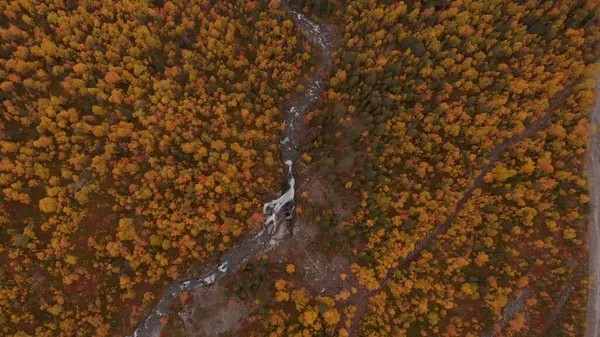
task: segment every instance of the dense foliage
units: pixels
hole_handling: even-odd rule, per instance
[[[310,71],[312,48],[297,31],[289,16],[274,3],[200,1],[190,5],[187,1],[55,1],[0,1],[0,262],[0,334],[4,336],[112,336],[128,332],[160,294],[166,281],[197,272],[199,267],[233,245],[240,236],[262,224],[261,206],[268,193],[278,190],[281,179],[278,140],[282,125],[279,108],[286,95],[294,92],[304,73]]]
[[[348,218],[329,204],[305,213],[306,221],[328,222],[323,233],[331,235],[333,252],[347,246],[353,273],[360,285],[370,292],[367,306],[364,298],[338,300],[336,306],[343,315],[336,334],[354,333],[366,336],[476,336],[488,331],[500,331],[509,336],[539,335],[551,323],[556,336],[581,336],[585,325],[587,269],[586,228],[589,208],[584,163],[588,132],[588,115],[595,85],[592,64],[599,57],[598,1],[457,1],[351,1],[347,6],[337,2],[296,2],[308,11],[319,11],[320,19],[343,24],[339,26],[340,45],[323,104],[308,116],[312,128],[320,130],[305,150],[312,160],[309,173],[325,178],[353,215]],[[503,309],[521,295],[528,292],[525,309],[509,317],[509,323],[500,327]],[[574,286],[558,322],[545,321],[568,285]],[[303,311],[286,319],[290,327],[302,326]],[[324,327],[304,326],[309,335],[330,334]],[[279,331],[264,324],[261,331]],[[350,282],[343,291],[352,293]]]
[[[600,52],[599,0],[538,1],[462,0],[449,1],[297,0],[293,2],[316,20],[334,25],[338,44],[324,97],[307,116],[299,174],[299,223],[317,223],[319,232],[311,246],[330,255],[343,256],[350,268],[336,277],[340,288],[314,292],[294,263],[283,264],[262,257],[243,266],[228,282],[229,295],[257,306],[243,334],[253,336],[481,336],[488,330],[513,336],[542,335],[552,323],[552,336],[582,336],[585,323],[587,272],[586,225],[589,210],[584,162],[588,133],[588,115],[596,82],[590,79]],[[286,98],[303,89],[302,75],[314,72],[314,51],[276,1],[90,1],[0,1],[0,329],[5,336],[112,336],[128,332],[160,295],[166,281],[193,274],[262,223],[262,203],[280,184],[279,135],[282,126],[280,108]],[[335,197],[319,201],[308,179],[318,179]],[[521,296],[525,304],[503,322],[503,311]],[[548,322],[566,290],[573,287],[557,320]]]

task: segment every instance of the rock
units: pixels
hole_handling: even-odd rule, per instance
[[[300,158],[301,155],[299,151],[295,150],[291,150],[293,151],[288,151],[283,153],[283,161],[285,161],[290,160],[295,161]]]

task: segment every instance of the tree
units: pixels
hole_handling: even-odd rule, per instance
[[[57,211],[59,205],[58,201],[54,198],[50,197],[47,197],[40,200],[39,203],[40,210],[41,210],[46,213],[53,213]]]

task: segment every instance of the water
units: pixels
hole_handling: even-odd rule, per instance
[[[291,235],[295,220],[296,208],[295,189],[296,183],[293,172],[293,163],[297,159],[299,151],[298,142],[298,133],[302,120],[309,110],[312,104],[318,100],[328,81],[325,74],[332,61],[333,43],[333,36],[326,27],[315,22],[303,13],[286,3],[281,3],[281,7],[293,15],[294,21],[311,43],[319,48],[321,52],[321,64],[316,73],[307,82],[305,91],[297,98],[284,104],[283,112],[284,120],[284,129],[282,133],[280,142],[286,183],[286,189],[276,198],[263,204],[264,223],[261,229],[244,240],[241,245],[232,249],[221,256],[219,264],[204,271],[201,276],[173,281],[168,287],[160,301],[140,323],[130,337],[158,337],[162,329],[161,318],[167,315],[178,296],[182,291],[191,291],[214,284],[228,273],[232,272],[248,258],[262,254],[271,249]]]

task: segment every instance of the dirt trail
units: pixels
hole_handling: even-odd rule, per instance
[[[242,263],[251,257],[262,254],[276,246],[291,235],[296,216],[295,179],[293,173],[293,164],[297,157],[297,148],[298,130],[304,117],[309,110],[311,105],[319,99],[322,91],[328,82],[325,75],[331,64],[334,43],[332,34],[327,27],[314,22],[308,16],[287,3],[281,2],[280,7],[290,13],[296,24],[311,43],[315,44],[321,50],[321,64],[317,72],[307,80],[306,90],[299,97],[284,104],[283,113],[285,123],[280,142],[286,182],[286,189],[275,199],[265,203],[263,207],[264,222],[260,231],[248,237],[238,246],[223,254],[218,265],[205,270],[200,277],[192,277],[171,282],[163,296],[157,304],[139,324],[130,337],[158,337],[162,330],[161,318],[167,316],[179,294],[184,291],[192,291],[212,285],[227,274],[232,272]]]
[[[555,306],[551,309],[546,318],[546,323],[541,333],[542,337],[546,333],[559,315],[561,314],[564,307],[567,303],[567,301],[574,291],[575,290],[574,279],[570,279],[567,283],[559,296]]]
[[[545,127],[555,113],[556,108],[563,105],[568,94],[572,91],[573,85],[571,85],[561,91],[555,96],[554,101],[550,108],[540,117],[530,125],[521,133],[506,140],[492,151],[489,157],[489,161],[483,168],[470,186],[456,204],[453,212],[447,217],[445,222],[423,240],[417,244],[412,252],[394,268],[390,269],[382,281],[388,280],[396,269],[405,268],[419,257],[423,250],[430,246],[436,240],[438,236],[445,233],[452,224],[457,216],[472,196],[474,191],[482,187],[485,175],[489,173],[500,159],[501,154],[514,144],[532,136]],[[358,325],[358,322],[365,312],[368,302],[370,296],[366,296],[359,302],[356,313],[353,319],[351,332],[354,332]],[[376,290],[369,293],[369,295],[375,294]]]
[[[498,321],[494,325],[498,327],[500,333],[505,327],[509,322],[509,321],[513,319],[516,314],[522,311],[525,307],[525,300],[530,297],[533,293],[533,289],[529,288],[523,289],[523,293],[508,304],[504,308],[502,312],[502,319]],[[498,332],[493,330],[488,331],[481,335],[481,337],[493,337],[499,335]]]
[[[590,196],[592,204],[592,209],[588,223],[589,268],[589,274],[592,278],[588,299],[587,329],[586,334],[589,337],[595,337],[600,336],[600,228],[600,73],[596,77],[597,84],[595,90],[596,100],[592,110],[591,121],[592,125],[596,126],[595,130],[591,129],[588,153],[588,180],[590,188]]]

